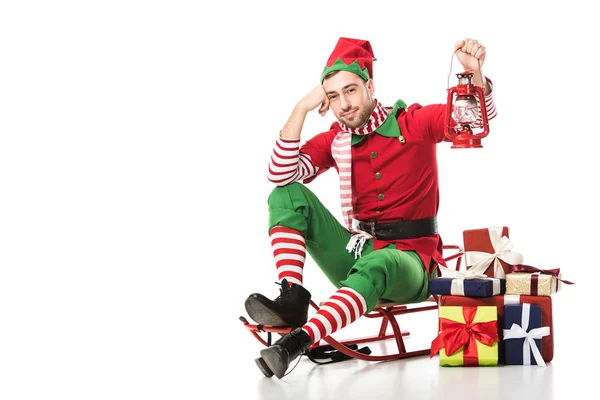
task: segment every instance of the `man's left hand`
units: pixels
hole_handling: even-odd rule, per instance
[[[476,40],[467,38],[459,41],[455,43],[455,49],[457,58],[464,68],[464,72],[474,73],[479,71],[485,60],[486,48]]]

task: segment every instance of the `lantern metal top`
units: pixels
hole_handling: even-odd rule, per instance
[[[473,75],[474,74],[470,73],[462,72],[463,73],[458,73],[456,74],[458,79],[458,84],[472,84],[471,79]]]

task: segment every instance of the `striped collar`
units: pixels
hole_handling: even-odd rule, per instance
[[[384,109],[387,117],[383,124],[379,125],[375,130],[375,132],[383,136],[388,137],[392,137],[396,138],[400,137],[400,130],[395,117],[397,110],[401,108],[406,109],[407,106],[405,102],[399,99],[395,104],[392,111],[388,114],[387,110]],[[355,134],[350,130],[353,134],[352,138],[351,145],[355,145],[363,141],[365,137],[364,134]],[[378,102],[378,107],[380,104]]]

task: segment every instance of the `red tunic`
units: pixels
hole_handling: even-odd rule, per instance
[[[445,104],[423,106],[414,104],[400,112],[397,118],[400,134],[406,139],[404,144],[398,139],[398,134],[389,129],[354,138],[352,148],[352,158],[353,218],[363,221],[390,222],[419,219],[436,216],[439,205],[439,194],[436,149],[437,143],[447,140],[444,134]],[[436,263],[446,266],[442,254],[442,238],[438,235],[425,237],[391,241],[373,240],[375,251],[393,242],[399,250],[415,250],[420,257],[428,273],[432,272]],[[306,184],[331,167],[337,168],[331,153],[332,141],[340,131],[340,125],[335,121],[329,131],[321,133],[309,140],[301,147],[300,151],[309,155],[314,165],[319,167],[319,174],[303,181]]]

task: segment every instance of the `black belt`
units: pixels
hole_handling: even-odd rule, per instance
[[[396,240],[417,238],[427,236],[432,236],[438,233],[437,228],[437,217],[432,217],[416,220],[382,223],[378,223],[374,221],[368,222],[359,222],[358,227],[359,229],[369,233],[376,239],[383,240]]]

